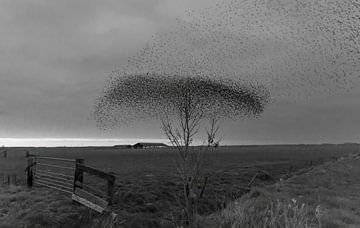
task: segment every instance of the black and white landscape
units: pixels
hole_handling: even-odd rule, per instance
[[[0,0],[0,158],[0,227],[305,227],[356,227],[360,225],[359,196],[360,80],[360,3],[356,0],[184,0],[56,1],[36,0],[22,1]]]

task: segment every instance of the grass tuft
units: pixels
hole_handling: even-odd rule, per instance
[[[321,228],[320,215],[320,205],[315,209],[310,210],[307,204],[298,202],[294,199],[287,201],[278,199],[274,201],[268,201],[263,195],[256,199],[251,197],[251,194],[247,194],[230,205],[218,214],[213,215],[206,219],[208,223],[202,223],[202,227],[243,228],[241,227],[272,228],[313,228],[317,227]]]

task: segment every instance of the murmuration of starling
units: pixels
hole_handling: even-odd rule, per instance
[[[265,87],[259,85],[249,84],[243,84],[237,81],[228,79],[224,80],[201,76],[186,77],[173,75],[169,76],[150,74],[145,74],[141,75],[132,75],[117,77],[112,80],[105,89],[97,101],[95,110],[95,114],[98,124],[102,127],[109,127],[120,124],[126,124],[136,120],[171,118],[178,114],[180,109],[190,108],[195,112],[200,113],[206,118],[216,117],[221,118],[258,117],[264,110],[265,106],[268,102],[269,94]]]
[[[177,20],[177,24],[163,32],[156,34],[148,44],[136,54],[110,78],[106,87],[96,102],[95,115],[99,123],[125,123],[131,120],[147,118],[160,118],[159,110],[172,113],[176,101],[186,91],[193,93],[199,101],[199,106],[209,115],[216,113],[223,117],[257,116],[263,111],[266,104],[283,98],[295,100],[310,98],[317,94],[326,95],[353,88],[359,84],[360,72],[360,4],[357,0],[223,0],[212,6],[200,11],[188,11],[187,18]]]
[[[186,19],[179,19],[177,24],[167,31],[157,34],[151,42],[135,56],[129,59],[129,64],[123,69],[130,73],[139,72],[145,72],[174,75],[191,75],[202,74],[212,77],[223,77],[236,79],[251,83],[255,81],[267,87],[270,92],[272,99],[282,98],[296,100],[302,98],[311,98],[315,95],[326,95],[341,91],[348,90],[360,84],[360,5],[359,0],[224,0],[213,6],[200,11],[189,11]]]

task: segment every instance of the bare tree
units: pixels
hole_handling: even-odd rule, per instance
[[[183,191],[187,220],[192,223],[197,212],[197,207],[196,203],[199,193],[196,193],[195,188],[196,184],[200,181],[199,179],[206,156],[209,148],[218,145],[219,141],[216,141],[216,135],[219,129],[218,119],[212,118],[209,120],[211,129],[206,131],[207,137],[207,143],[201,147],[190,147],[194,137],[199,133],[200,121],[200,117],[196,118],[197,117],[192,118],[189,111],[189,113],[179,118],[180,124],[180,128],[174,128],[171,121],[165,120],[162,121],[162,128],[167,137],[176,148],[178,153],[177,154],[176,166],[178,175],[181,179],[183,186]]]
[[[202,166],[209,148],[220,142],[215,139],[220,126],[219,120],[223,118],[256,117],[263,112],[264,107],[268,100],[268,91],[263,87],[248,84],[244,85],[237,81],[216,79],[205,77],[191,77],[152,75],[147,74],[143,75],[119,75],[111,80],[96,103],[95,116],[99,125],[105,127],[127,123],[135,120],[153,118],[159,119],[162,124],[162,130],[170,141],[177,149],[176,164],[177,171],[182,183],[186,217],[189,224],[193,223],[196,212],[196,201],[197,195],[193,188],[198,180]],[[204,147],[191,147],[202,126],[204,120],[209,120],[210,128],[206,130],[207,140]]]

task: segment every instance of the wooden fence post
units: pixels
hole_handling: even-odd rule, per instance
[[[17,186],[17,177],[16,173],[11,173],[10,176],[10,180],[9,185]]]
[[[112,205],[113,201],[115,186],[115,177],[116,176],[112,175],[110,180],[108,180],[107,185],[107,193],[109,205]]]
[[[33,164],[34,166],[33,161],[35,160],[31,157],[29,158],[28,159],[27,175],[27,183],[28,187],[32,187],[33,185]]]
[[[200,198],[204,197],[203,196],[204,191],[208,180],[208,178],[206,175],[204,183],[202,187],[201,193],[200,194]]]
[[[84,163],[84,159],[76,159],[76,165],[75,170],[74,183],[73,192],[75,192],[76,184],[77,181],[81,183],[82,185],[83,181],[83,170],[78,168],[78,165],[83,165]],[[77,186],[77,187],[82,188],[81,186]]]

